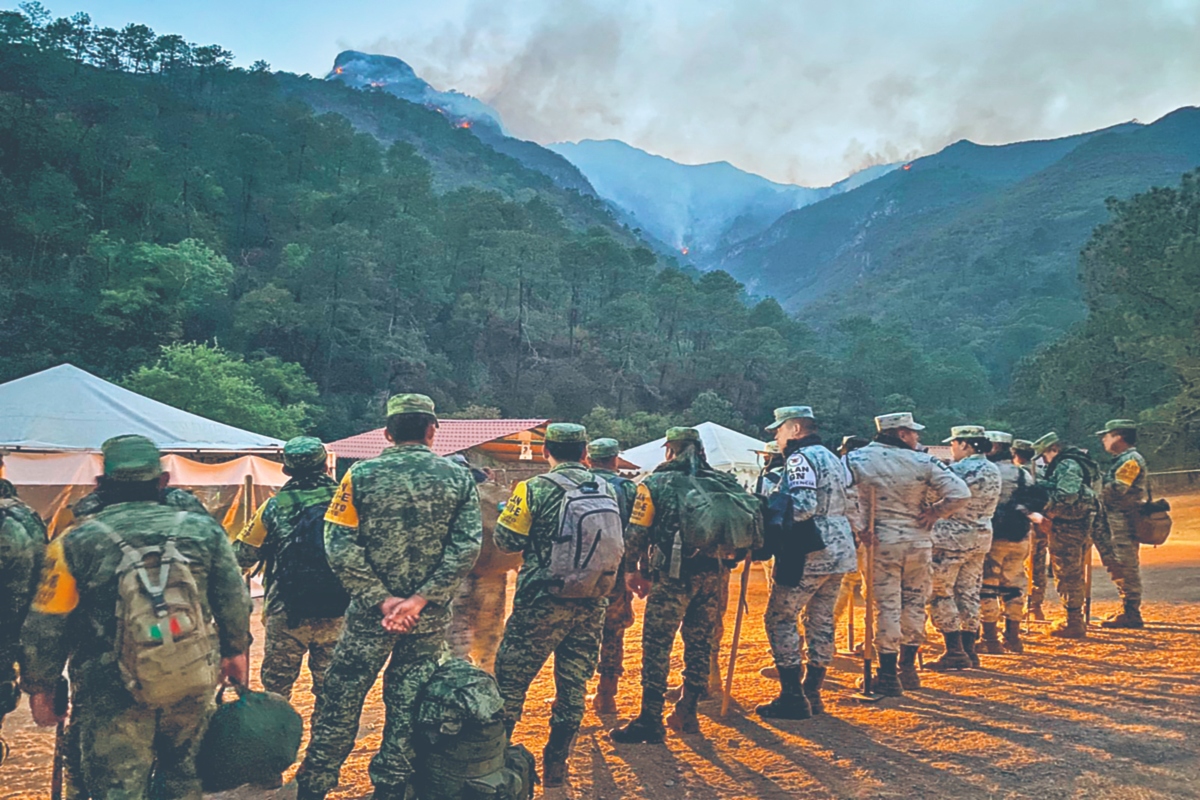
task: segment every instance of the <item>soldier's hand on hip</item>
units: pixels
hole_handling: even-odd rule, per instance
[[[55,713],[55,698],[54,691],[31,694],[29,702],[31,714],[36,724],[42,727],[54,727],[65,718]]]
[[[926,507],[917,515],[917,522],[919,526],[925,529],[930,529],[941,517],[933,507]]]

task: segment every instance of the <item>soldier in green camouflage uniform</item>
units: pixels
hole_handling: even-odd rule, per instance
[[[178,510],[204,514],[208,514],[207,510],[196,496],[187,490],[168,486],[160,491],[158,500],[161,504]],[[108,506],[112,504],[103,488],[98,488],[72,505],[71,510],[74,522],[78,522],[93,516]]]
[[[245,683],[251,603],[225,532],[206,514],[181,513],[158,502],[163,480],[159,453],[151,441],[139,436],[122,436],[105,442],[103,488],[111,505],[49,544],[38,591],[23,629],[22,688],[31,693],[31,710],[38,725],[54,725],[54,688],[69,657],[73,697],[71,726],[79,732],[83,784],[91,797],[145,798],[152,764],[167,797],[200,799],[202,793],[193,761],[213,704],[213,690],[207,690],[164,709],[143,706],[127,691],[116,657],[118,576],[122,553],[108,533],[117,532],[134,548],[162,543],[172,538],[196,581],[205,613],[215,621],[223,678]]]
[[[20,631],[36,586],[45,548],[48,541],[45,525],[37,514],[17,497],[16,489],[8,480],[0,479],[0,728],[5,715],[16,709],[18,697],[15,666],[20,657]]]
[[[553,537],[557,535],[564,489],[550,480],[536,478],[518,483],[495,528],[496,545],[503,551],[524,553],[524,562],[518,575],[512,613],[507,622],[496,661],[496,676],[505,705],[505,716],[510,732],[520,718],[529,686],[553,652],[556,695],[550,722],[550,736],[543,754],[544,783],[551,787],[565,782],[567,757],[585,710],[586,687],[597,666],[608,598],[563,598],[550,593],[549,568]],[[547,427],[545,452],[553,473],[561,473],[577,483],[593,481],[593,473],[581,463],[586,452],[587,430],[581,425],[555,423]]]
[[[337,784],[341,766],[353,748],[364,701],[386,662],[384,681],[385,725],[380,748],[368,769],[377,800],[403,800],[413,771],[412,708],[419,690],[431,676],[445,650],[445,632],[450,619],[450,602],[479,554],[482,532],[478,493],[470,471],[439,456],[430,449],[437,423],[433,401],[423,394],[401,394],[388,399],[387,437],[393,444],[378,457],[357,463],[346,473],[326,515],[325,543],[328,560],[352,598],[312,721],[312,739],[297,777],[299,800],[321,798]]]
[[[596,713],[616,713],[616,695],[620,678],[623,674],[624,634],[634,621],[632,594],[625,584],[623,569],[612,592],[605,616],[599,666],[600,683],[592,705]],[[620,447],[619,441],[611,438],[600,438],[591,442],[588,447],[589,461],[593,474],[601,476],[617,487],[623,525],[627,527],[637,493],[637,486],[633,481],[619,476],[616,470]]]
[[[676,633],[681,630],[684,643],[683,693],[667,723],[684,733],[699,732],[695,705],[709,682],[711,652],[717,645],[714,635],[721,610],[721,582],[728,583],[728,567],[717,558],[703,556],[683,557],[678,579],[670,577],[669,570],[674,539],[681,526],[680,494],[675,479],[699,472],[730,485],[731,491],[744,491],[733,476],[713,470],[706,461],[698,431],[693,428],[673,427],[666,432],[667,460],[641,483],[627,535],[625,570],[631,590],[644,589],[645,578],[639,571],[639,564],[648,564],[652,579],[643,622],[642,702],[639,716],[625,726],[611,731],[611,738],[618,743],[661,743],[665,737],[662,716],[672,649]]]
[[[1101,498],[1104,521],[1095,527],[1095,543],[1104,565],[1119,590],[1123,603],[1123,610],[1102,622],[1104,628],[1143,628],[1144,624],[1141,614],[1142,587],[1139,559],[1139,542],[1135,535],[1135,519],[1141,508],[1150,499],[1151,489],[1148,468],[1144,458],[1136,449],[1137,427],[1133,420],[1110,420],[1097,435],[1101,437],[1105,450],[1116,458],[1102,477]]]
[[[278,587],[276,557],[283,542],[287,540],[300,516],[309,508],[319,505],[322,515],[333,498],[338,483],[325,473],[327,453],[321,442],[314,437],[296,437],[286,443],[283,452],[284,472],[290,476],[277,495],[267,500],[235,540],[235,550],[239,564],[244,570],[263,563],[266,592],[263,609],[266,637],[260,675],[265,690],[289,697],[307,653],[312,681],[312,693],[319,698],[327,669],[342,626],[342,615],[317,618],[299,616],[296,610],[289,608]]]
[[[1043,516],[1050,521],[1049,548],[1057,589],[1067,611],[1067,620],[1052,628],[1051,635],[1060,638],[1085,638],[1087,634],[1083,611],[1086,591],[1084,573],[1084,554],[1090,554],[1093,519],[1097,509],[1097,498],[1091,486],[1099,472],[1095,463],[1079,449],[1063,446],[1056,433],[1050,432],[1034,442],[1035,453],[1045,459],[1048,467],[1037,483],[1049,493]]]

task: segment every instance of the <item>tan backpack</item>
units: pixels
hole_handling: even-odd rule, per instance
[[[158,708],[167,707],[184,699],[211,694],[219,680],[219,653],[212,624],[205,612],[200,593],[186,557],[177,549],[173,534],[163,544],[134,548],[112,529],[98,522],[123,554],[117,570],[118,585],[116,653],[122,677],[128,690],[140,704]],[[176,531],[189,514],[181,511],[176,518]]]

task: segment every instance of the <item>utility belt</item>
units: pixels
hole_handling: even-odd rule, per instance
[[[652,571],[677,579],[683,576],[718,571],[724,567],[720,558],[700,555],[696,553],[688,554],[683,552],[680,534],[676,533],[671,551],[653,544],[649,549],[649,565]]]

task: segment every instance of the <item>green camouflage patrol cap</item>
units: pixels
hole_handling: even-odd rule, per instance
[[[1137,421],[1126,419],[1115,419],[1106,422],[1103,429],[1096,432],[1095,435],[1102,436],[1108,433],[1126,430],[1137,431]]]
[[[1013,439],[1012,446],[1014,450],[1032,450],[1034,446],[1032,441],[1023,439]]]
[[[987,430],[985,433],[986,438],[991,442],[995,444],[1003,444],[1012,445],[1014,441],[1012,433],[994,430]]]
[[[777,429],[784,423],[789,420],[802,418],[811,419],[815,419],[812,408],[808,406],[786,406],[774,409],[774,422],[764,428],[768,431],[773,431]]]
[[[18,495],[15,487],[9,480],[0,478],[0,499],[5,499],[16,498]]]
[[[553,443],[587,443],[586,427],[572,423],[552,423],[547,428],[545,441]]]
[[[107,439],[100,448],[103,456],[104,475],[111,480],[121,482],[138,482],[154,480],[162,474],[161,455],[156,445],[148,438],[138,435],[123,435]]]
[[[689,442],[700,442],[700,437],[699,433],[695,428],[678,426],[670,428],[666,431],[666,442],[673,442],[682,441]]]
[[[402,414],[427,414],[436,418],[435,403],[428,395],[413,393],[396,394],[389,398],[387,404],[387,417]]]
[[[1049,448],[1059,443],[1059,438],[1056,432],[1049,432],[1032,443],[1032,448],[1036,455],[1040,456]]]
[[[589,455],[594,458],[605,459],[611,458],[617,456],[620,451],[620,444],[616,439],[610,438],[598,438],[589,443],[588,448]]]
[[[974,425],[964,425],[960,426],[953,426],[951,429],[951,435],[947,439],[943,440],[944,445],[958,439],[969,439],[986,438],[986,431],[982,426]]]
[[[925,426],[915,422],[911,412],[896,412],[875,417],[875,422],[877,427],[877,431],[882,432],[886,430],[897,429],[907,429],[915,431],[925,430]]]
[[[304,469],[323,468],[326,462],[327,455],[325,447],[318,438],[306,436],[300,436],[289,440],[285,445],[283,451],[284,465],[290,469]]]

